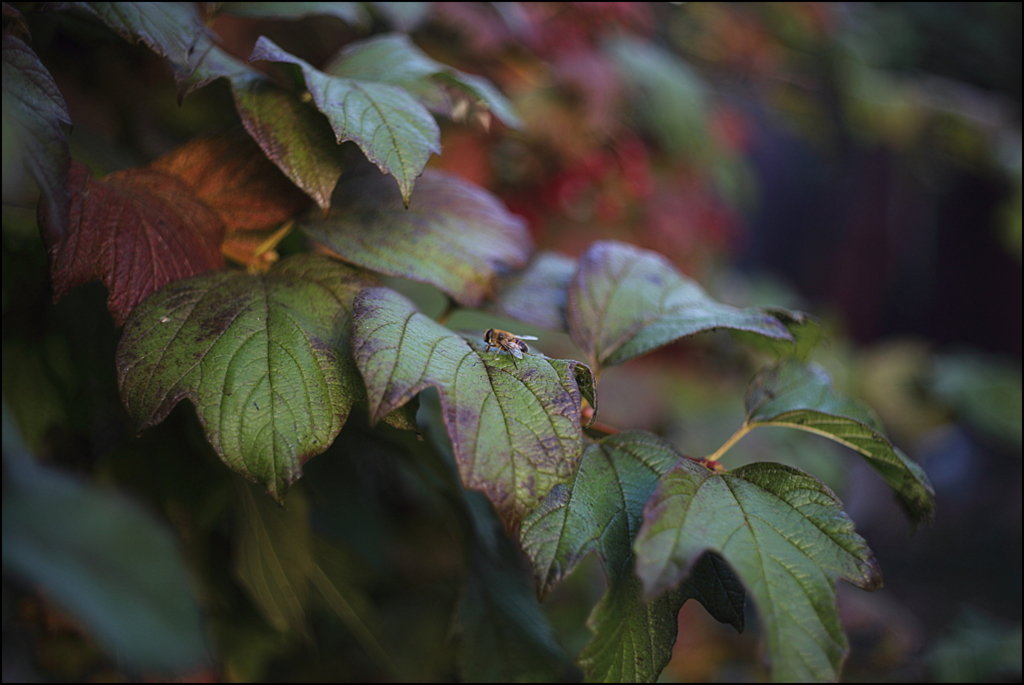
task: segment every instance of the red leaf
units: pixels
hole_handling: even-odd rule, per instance
[[[64,238],[50,247],[50,265],[55,301],[78,285],[100,279],[108,288],[108,308],[118,325],[123,324],[130,312],[148,295],[170,282],[224,266],[220,248],[224,227],[216,213],[196,198],[191,189],[181,181],[163,172],[146,169],[134,169],[114,173],[100,180],[92,179],[84,166],[74,163],[68,177],[71,200],[69,230]]]
[[[150,168],[165,172],[179,178],[191,187],[197,196],[219,214],[228,232],[266,229],[282,223],[308,204],[308,198],[283,175],[248,135],[238,134],[198,139],[180,147],[152,163]]]

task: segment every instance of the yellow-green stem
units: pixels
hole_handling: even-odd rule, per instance
[[[713,462],[718,460],[753,428],[751,424],[744,423],[734,434],[713,453],[705,458],[705,460]]]

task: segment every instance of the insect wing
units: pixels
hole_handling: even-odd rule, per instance
[[[529,340],[534,341],[539,340],[539,338],[535,336],[523,335],[516,335],[516,337],[522,340]]]
[[[516,358],[519,359],[523,359],[523,353],[518,345],[513,345],[505,348]]]

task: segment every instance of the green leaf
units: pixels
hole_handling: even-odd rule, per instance
[[[660,476],[668,471],[682,456],[656,435],[641,431],[629,431],[610,436],[586,448],[574,480],[553,490],[541,505],[524,520],[521,535],[523,549],[533,562],[541,592],[545,594],[564,577],[589,553],[596,550],[612,583],[630,571],[632,542],[640,525],[643,505],[654,490]]]
[[[580,403],[584,393],[593,391],[589,369],[575,361],[550,359],[531,352],[518,361],[503,351],[485,351],[482,340],[465,340],[417,311],[407,299],[386,288],[369,288],[358,295],[354,303],[353,346],[355,361],[365,381],[372,421],[403,405],[427,386],[439,389],[445,424],[464,486],[484,491],[504,518],[512,527],[557,484],[570,478],[581,452]]]
[[[611,586],[594,609],[586,623],[595,635],[579,655],[578,662],[584,671],[586,682],[622,683],[655,682],[670,658],[677,634],[677,615],[686,598],[679,591],[670,591],[658,598],[650,601],[644,599],[640,582],[631,572]]]
[[[428,106],[442,109],[451,115],[456,106],[442,86],[449,86],[472,98],[474,103],[492,112],[508,126],[518,128],[522,125],[507,99],[484,78],[468,74],[435,61],[423,52],[404,34],[394,33],[377,36],[349,45],[326,65],[323,70],[332,76],[391,84],[405,88]]]
[[[208,660],[201,617],[178,546],[167,528],[134,503],[113,492],[90,485],[34,463],[19,444],[12,444],[15,431],[8,423],[6,406],[4,410],[4,479],[2,548],[4,569],[41,588],[45,594],[78,619],[121,666],[137,672],[186,673],[202,667]]]
[[[803,430],[827,437],[860,453],[895,491],[908,515],[914,522],[930,519],[934,512],[934,492],[923,469],[892,444],[882,433],[875,418],[865,406],[849,398],[834,394],[828,373],[817,364],[788,360],[763,370],[751,381],[745,401],[747,414],[746,425],[751,428],[762,426],[784,426]]]
[[[670,658],[675,636],[675,617],[683,603],[690,597],[700,600],[717,619],[742,628],[743,593],[734,578],[711,558],[702,561],[682,590],[667,592],[651,601],[643,597],[641,585],[633,571],[633,542],[641,526],[643,507],[660,480],[682,456],[669,445],[652,433],[629,431],[613,435],[586,448],[573,483],[556,486],[541,505],[524,520],[521,535],[522,547],[532,562],[543,595],[591,551],[597,551],[609,580],[609,589],[587,621],[595,636],[578,658],[589,682],[654,682]]]
[[[301,102],[290,93],[264,79],[241,78],[232,80],[232,91],[237,110],[246,129],[271,161],[294,183],[305,192],[325,211],[330,207],[332,194],[344,168],[342,151],[336,143],[329,126],[313,107]]]
[[[490,310],[539,327],[556,331],[566,331],[566,293],[569,282],[576,270],[576,260],[553,252],[540,252],[523,271],[507,280]]]
[[[283,507],[263,497],[255,497],[247,484],[239,484],[237,550],[234,562],[234,573],[268,623],[280,632],[300,635],[309,639],[307,609],[310,585],[309,580],[315,566],[313,555],[312,534],[308,519],[309,506],[305,498],[292,494]]]
[[[479,493],[466,492],[466,499],[474,530],[469,562],[467,584],[458,609],[458,620],[461,631],[460,665],[464,682],[570,682],[572,665],[557,642],[552,628],[539,604],[522,566],[520,553],[505,534],[487,502]]]
[[[644,523],[635,544],[638,572],[648,596],[655,596],[681,583],[705,551],[714,551],[730,565],[754,600],[764,626],[774,681],[835,681],[848,649],[836,608],[835,581],[841,577],[866,590],[880,587],[881,575],[867,545],[857,533],[833,492],[813,477],[785,465],[762,463],[748,465],[727,474],[718,473],[685,459],[666,475],[644,509]]]
[[[4,181],[5,203],[9,183],[20,177],[23,169],[27,170],[39,186],[42,195],[43,225],[51,242],[55,242],[67,231],[69,206],[66,178],[70,162],[65,126],[72,124],[65,101],[52,77],[33,51],[17,36],[4,32],[2,45]]]
[[[201,20],[194,4],[183,2],[149,3],[145,2],[78,2],[67,5],[83,9],[97,17],[125,40],[142,42],[155,52],[167,58],[178,65],[196,64],[201,57],[195,50],[199,42],[208,36],[208,30]]]
[[[159,423],[183,397],[192,400],[210,443],[232,469],[267,486],[269,493],[280,501],[288,485],[300,476],[302,463],[327,448],[342,427],[354,402],[362,396],[357,374],[347,354],[347,336],[352,296],[368,283],[363,275],[324,256],[301,255],[280,262],[264,275],[251,275],[235,271],[218,272],[172,283],[145,300],[131,315],[117,349],[117,363],[121,397],[131,417],[143,428]]]
[[[532,248],[531,239],[522,220],[508,212],[499,200],[486,191],[455,176],[437,171],[427,171],[418,183],[422,191],[408,210],[392,185],[370,168],[368,173],[346,176],[334,198],[334,210],[328,217],[303,224],[305,233],[347,261],[381,273],[404,277],[434,285],[464,306],[477,306],[492,291],[495,278],[500,271],[523,266]]]
[[[588,353],[594,365],[615,365],[688,335],[717,328],[726,328],[752,332],[771,338],[790,339],[791,335],[782,323],[760,309],[740,309],[711,300],[696,282],[682,275],[660,254],[615,241],[602,241],[593,244],[579,260],[579,265],[568,291],[568,322],[573,341]]]
[[[365,26],[369,18],[360,3],[352,2],[228,2],[218,3],[217,12],[236,16],[285,20],[295,20],[311,16],[334,16],[354,26],[361,27]]]
[[[440,152],[439,128],[430,113],[405,90],[388,84],[331,76],[320,71],[261,36],[254,48],[250,61],[261,60],[294,64],[300,69],[317,108],[328,118],[338,142],[353,141],[380,170],[395,177],[405,203],[409,203],[415,179],[421,174],[430,155]]]

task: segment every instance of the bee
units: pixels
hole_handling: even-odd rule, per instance
[[[486,344],[486,351],[490,351],[492,347],[509,352],[515,359],[523,359],[523,353],[530,351],[524,340],[537,340],[538,338],[533,336],[517,335],[504,330],[491,328],[484,333],[483,340]]]

